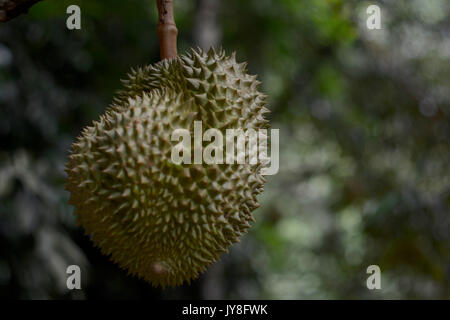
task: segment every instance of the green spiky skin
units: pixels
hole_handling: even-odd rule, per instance
[[[97,247],[121,267],[155,285],[172,286],[193,280],[245,233],[253,220],[252,211],[259,206],[256,196],[262,192],[265,180],[260,174],[261,165],[239,164],[184,164],[176,165],[171,160],[171,150],[175,143],[169,140],[174,129],[183,128],[193,131],[193,122],[201,119],[204,131],[211,127],[223,130],[231,128],[254,129],[266,128],[264,95],[259,92],[256,77],[247,75],[244,64],[237,64],[234,55],[228,58],[223,51],[216,52],[212,49],[207,53],[197,49],[172,60],[167,60],[133,71],[125,82],[125,90],[120,92],[107,112],[84,131],[73,145],[66,171],[68,175],[66,188],[71,192],[70,203],[75,206],[78,220]]]

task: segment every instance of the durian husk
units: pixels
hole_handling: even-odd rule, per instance
[[[198,48],[176,58],[133,70],[124,81],[124,89],[117,94],[108,110],[90,126],[86,127],[73,145],[67,168],[67,190],[71,192],[70,203],[75,206],[78,220],[96,246],[122,268],[154,285],[173,286],[193,280],[234,243],[238,242],[253,220],[252,211],[259,206],[257,196],[262,192],[265,179],[260,175],[261,164],[192,164],[174,164],[171,160],[171,150],[174,145],[170,138],[175,129],[183,128],[193,131],[193,121],[202,121],[203,129],[216,128],[225,133],[225,129],[263,129],[268,127],[268,122],[264,117],[266,96],[258,91],[259,83],[254,76],[246,74],[246,63],[237,64],[234,53],[230,58],[222,50],[205,52]]]

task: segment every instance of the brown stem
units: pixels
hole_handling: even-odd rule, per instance
[[[177,38],[178,32],[177,28],[175,24],[173,10],[173,0],[156,0],[159,14],[158,35],[160,47],[160,55],[162,60],[167,59],[172,59],[177,57]]]

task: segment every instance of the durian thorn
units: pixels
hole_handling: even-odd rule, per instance
[[[164,262],[155,262],[151,264],[151,269],[153,272],[154,273],[161,276],[165,274],[169,271],[167,267]]]

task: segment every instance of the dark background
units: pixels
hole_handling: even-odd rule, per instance
[[[263,206],[254,212],[256,222],[247,235],[192,285],[163,290],[128,276],[95,249],[76,222],[64,185],[64,167],[71,143],[83,128],[103,113],[130,68],[159,61],[159,51],[156,33],[157,18],[154,0],[124,0],[82,1],[44,0],[31,8],[30,12],[0,26],[0,298],[27,299],[183,298],[286,299],[349,299],[450,298],[450,172],[449,168],[450,150],[450,3],[446,0],[401,0],[397,1],[315,0],[175,0],[175,16],[179,31],[179,53],[195,46],[222,45],[228,54],[235,50],[239,61],[248,61],[250,72],[258,75],[268,96],[272,128],[280,128],[280,173],[268,178],[265,192],[260,198]],[[66,266],[78,264],[82,270],[82,290],[67,291]],[[72,4],[80,5],[83,29],[70,31],[66,27],[66,7]],[[368,290],[366,268],[373,264],[379,265],[382,273],[382,290]],[[381,6],[381,31],[366,28],[367,8],[371,3]]]

